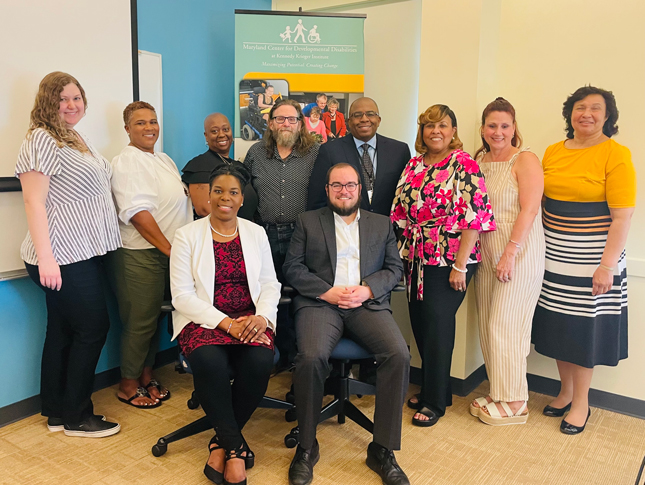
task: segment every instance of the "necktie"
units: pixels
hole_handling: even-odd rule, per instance
[[[373,189],[374,172],[373,163],[371,158],[369,154],[369,145],[366,143],[362,145],[363,151],[362,160],[361,158],[363,172],[363,176],[365,183],[365,187],[367,191],[372,191]]]

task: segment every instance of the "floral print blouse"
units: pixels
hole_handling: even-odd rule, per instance
[[[423,265],[446,266],[454,263],[460,244],[461,230],[474,229],[480,232],[494,231],[496,227],[491,205],[488,199],[485,181],[477,162],[462,150],[455,150],[442,161],[434,165],[425,166],[423,155],[411,159],[403,171],[396,190],[390,217],[392,222],[404,231],[399,232],[398,245],[401,258],[404,262],[408,295],[410,299],[412,269],[417,263],[417,300],[423,300]],[[480,245],[477,241],[467,263],[476,263],[481,261]]]

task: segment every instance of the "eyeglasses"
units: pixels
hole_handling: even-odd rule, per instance
[[[286,121],[288,121],[292,125],[297,123],[300,119],[300,117],[290,116],[291,117],[279,116],[274,116],[272,119],[276,121],[278,124],[282,124]]]
[[[364,117],[362,116],[366,116],[370,119],[374,119],[379,117],[379,113],[372,111],[362,112],[358,111],[360,112],[354,112],[350,114],[350,118],[351,117],[356,120],[359,120]]]
[[[360,184],[359,183],[351,182],[345,184],[341,184],[337,182],[335,182],[331,184],[327,184],[327,186],[332,188],[331,189],[335,192],[339,192],[344,188],[345,188],[350,192],[354,192]]]

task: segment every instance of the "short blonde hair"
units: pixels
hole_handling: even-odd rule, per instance
[[[418,129],[415,144],[415,149],[419,154],[423,154],[427,153],[428,149],[423,140],[423,134],[424,126],[429,123],[436,123],[438,122],[447,116],[450,118],[452,126],[457,129],[457,121],[455,114],[447,105],[437,104],[431,106],[418,117]],[[448,147],[452,150],[463,148],[463,144],[459,138],[457,130],[456,130],[452,140]]]

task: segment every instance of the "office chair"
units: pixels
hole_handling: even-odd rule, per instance
[[[206,416],[204,416],[199,419],[168,434],[158,439],[157,443],[152,448],[152,454],[156,457],[162,456],[166,453],[168,444],[200,433],[212,428]],[[264,396],[259,406],[260,408],[279,409],[286,410],[285,419],[290,422],[295,420],[295,408],[293,404],[289,402],[276,399],[268,396]],[[160,310],[168,315],[168,330],[172,335],[172,311],[175,309],[170,301],[164,301]],[[175,370],[181,373],[191,373],[190,366],[186,358],[180,353],[178,361],[175,366]],[[199,405],[198,397],[193,390],[191,397],[187,402],[188,409],[196,409]],[[291,301],[289,294],[289,288],[285,288],[279,303],[281,305],[288,305]],[[280,355],[276,346],[275,348],[274,365],[278,362]],[[252,451],[247,454],[247,462],[253,463]]]
[[[367,360],[374,361],[374,356],[360,345],[351,339],[343,337],[334,348],[329,360],[332,365],[333,369],[325,384],[325,395],[333,395],[334,399],[330,403],[323,407],[320,414],[319,423],[336,416],[339,424],[344,424],[347,418],[355,422],[368,432],[373,433],[373,422],[350,401],[350,396],[355,395],[359,396],[376,394],[376,386],[349,377],[352,365]],[[289,448],[295,447],[299,442],[299,429],[296,425],[284,439],[285,445]],[[391,292],[405,291],[405,286],[399,284]],[[295,407],[291,412],[295,414]]]

